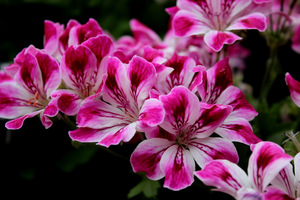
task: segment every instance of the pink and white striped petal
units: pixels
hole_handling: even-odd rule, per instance
[[[139,117],[138,120],[138,125],[139,131],[144,132],[143,130],[144,128],[153,127],[158,125],[163,122],[165,115],[165,111],[162,104],[159,100],[155,99],[149,99],[145,101],[140,111]]]
[[[183,189],[191,185],[194,181],[194,179],[195,163],[191,154],[190,151],[186,150],[181,146],[177,145],[173,145],[167,149],[161,157],[160,168],[165,176],[164,187],[168,188],[175,191]]]
[[[266,188],[280,171],[289,164],[293,157],[285,153],[283,149],[278,145],[272,142],[260,142],[250,147],[253,149],[252,155],[250,157],[248,167],[248,175],[251,183],[253,183],[253,187],[259,192],[263,192]]]
[[[49,20],[45,20],[44,23],[44,49],[51,55],[55,57],[60,57],[59,46],[59,39],[62,34],[64,30],[64,26],[58,23],[55,23]]]
[[[259,114],[257,112],[253,107],[246,99],[242,91],[238,88],[234,86],[230,85],[224,90],[222,92],[215,103],[223,105],[228,105],[232,106],[233,110],[231,114],[230,113],[230,117],[243,118],[247,120],[251,120],[256,116]]]
[[[204,34],[210,31],[210,27],[209,23],[205,20],[199,19],[199,15],[185,10],[179,10],[175,15],[172,21],[172,25],[174,32],[175,36],[177,36],[184,37],[193,35]]]
[[[213,104],[215,105],[213,105],[200,102],[201,108],[196,119],[195,123],[191,124],[191,132],[193,135],[193,137],[200,138],[205,138],[210,136],[224,121],[228,116],[231,113],[232,109],[230,106]]]
[[[276,177],[272,180],[271,185],[279,189],[289,196],[294,197],[296,189],[297,181],[293,172],[293,168],[292,164],[288,164],[285,168],[282,169]],[[295,159],[294,160],[295,162]]]
[[[205,165],[205,167],[201,170],[194,173],[196,177],[200,179],[205,185],[209,186],[213,186],[217,188],[216,191],[220,191],[228,194],[234,197],[237,197],[237,192],[242,188],[249,188],[251,187],[246,173],[237,165],[227,160],[214,160]]]
[[[62,89],[56,91],[51,94],[52,98],[57,98],[57,106],[59,110],[66,114],[70,116],[76,115],[78,112],[81,105],[83,101],[79,95],[78,96],[77,92],[70,90],[66,90]]]
[[[292,49],[296,52],[300,54],[300,23],[295,29],[293,38],[292,39]]]
[[[166,112],[165,119],[163,123],[159,125],[167,131],[172,134],[179,134],[178,130],[183,128],[189,124],[194,124],[199,116],[200,110],[200,103],[197,96],[184,86],[178,86],[173,88],[168,95],[161,95],[159,98],[163,105]]]
[[[220,138],[214,137],[209,137],[207,138],[199,139],[195,139],[191,141],[188,145],[188,147],[193,157],[198,165],[202,168],[208,163],[213,160],[220,159],[225,159],[230,161],[234,163],[238,163],[239,158],[235,147],[231,141]]]
[[[254,133],[251,125],[248,121],[243,118],[239,118],[231,117],[231,115],[229,115],[229,117],[217,128],[215,132],[224,138],[233,141],[239,142],[250,145],[251,144],[255,144],[261,141]]]
[[[134,56],[130,62],[127,69],[128,74],[130,82],[131,82],[130,89],[131,94],[137,104],[138,108],[141,108],[142,104],[144,103],[145,99],[149,97],[149,93],[155,83],[156,75],[155,67],[149,62],[143,58],[142,57]]]
[[[125,126],[128,124],[132,123],[135,119],[131,119],[125,115],[126,114],[119,109],[105,102],[98,100],[93,100],[83,104],[78,113],[77,117],[77,121],[78,127],[86,127],[90,128],[99,129],[107,128],[117,126]]]
[[[62,78],[67,86],[77,92],[80,96],[87,97],[95,91],[90,91],[97,81],[95,74],[98,71],[97,60],[95,56],[91,50],[85,46],[81,45],[76,47],[72,46],[68,48],[63,57],[61,62]]]
[[[175,145],[175,143],[166,139],[158,138],[150,138],[152,139],[145,140],[138,145],[132,154],[130,160],[132,167],[134,172],[145,172],[148,178],[152,179],[153,180],[158,180],[164,177],[164,175],[160,168],[160,164],[161,158],[164,153],[170,146]]]
[[[86,24],[82,25],[76,25],[71,28],[69,33],[68,46],[75,45],[75,46],[79,45],[85,41],[93,37],[95,37],[103,34],[103,30],[95,19],[90,18],[88,22]]]
[[[43,111],[41,110],[39,110],[23,116],[9,121],[7,122],[6,122],[5,126],[7,129],[11,129],[15,130],[16,129],[20,129],[22,127],[25,120],[25,119],[30,118],[31,118],[37,115],[41,112]]]
[[[231,68],[229,64],[229,57],[225,57],[225,58],[216,63],[216,64],[207,70],[206,75],[206,83],[204,80],[203,84],[199,85],[198,87],[198,91],[203,102],[214,104],[218,101],[217,100],[224,90],[231,85],[232,85],[232,73]]]
[[[296,200],[296,198],[295,198],[291,196],[290,196],[283,191],[281,189],[277,188],[270,186],[272,187],[268,187],[266,193],[264,195],[264,199],[269,200]]]
[[[289,89],[291,97],[294,103],[299,107],[300,107],[300,82],[296,80],[288,73],[286,73],[285,78],[286,83]]]
[[[294,169],[295,179],[295,183],[296,191],[300,191],[300,153],[297,153],[294,158]],[[297,197],[299,198],[300,196],[299,192]]]
[[[204,35],[204,42],[212,49],[217,52],[218,52],[222,49],[225,44],[232,44],[236,41],[242,39],[242,38],[231,32],[225,31],[223,31],[211,30]]]
[[[225,29],[228,30],[233,30],[250,29],[256,29],[262,32],[266,30],[267,26],[266,17],[261,13],[252,13],[245,16],[241,17],[236,20],[232,22],[230,26]]]

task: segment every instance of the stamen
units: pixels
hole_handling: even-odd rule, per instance
[[[34,96],[34,98],[29,99],[27,103],[27,104],[35,106],[37,106],[39,95],[38,91],[37,91]]]

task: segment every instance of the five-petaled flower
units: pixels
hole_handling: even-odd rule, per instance
[[[178,0],[177,3],[179,10],[175,15],[172,24],[176,36],[189,36],[193,35],[204,34],[204,42],[215,51],[220,51],[224,44],[232,44],[237,40],[242,38],[230,31],[245,29],[256,29],[263,32],[266,28],[266,18],[262,13],[254,12],[248,12],[247,7],[251,4],[252,0]]]
[[[166,112],[165,120],[160,125],[160,130],[155,130],[146,131],[147,140],[140,143],[131,155],[131,164],[135,172],[145,172],[148,178],[155,180],[165,177],[164,186],[173,190],[180,190],[192,184],[194,180],[195,162],[201,167],[204,167],[206,163],[214,159],[227,159],[235,163],[239,162],[237,152],[233,144],[228,140],[216,137],[210,137],[217,127],[222,123],[232,110],[231,106],[219,105],[211,105],[206,103],[200,102],[197,96],[184,86],[176,86],[169,94],[160,96],[159,98]]]
[[[248,167],[248,175],[237,165],[227,160],[214,160],[209,163],[200,171],[195,172],[195,174],[204,184],[217,187],[217,190],[229,194],[237,199],[264,199],[268,200],[275,199],[282,199],[280,198],[271,198],[274,193],[274,189],[269,185],[283,168],[285,168],[293,158],[293,157],[285,153],[283,149],[277,144],[270,142],[260,142],[251,146],[253,151],[250,157]]]
[[[108,59],[107,70],[107,79],[104,86],[102,100],[92,100],[83,104],[78,113],[77,118],[78,129],[70,132],[70,137],[74,140],[85,142],[96,142],[99,144],[107,147],[113,144],[118,144],[122,141],[128,142],[134,135],[137,131],[142,132],[149,128],[154,127],[161,123],[164,118],[165,112],[161,103],[156,99],[149,99],[149,91],[154,86],[156,73],[154,67],[151,63],[140,57],[134,56],[128,65],[123,64],[117,57],[111,57]]]
[[[41,120],[46,129],[52,125],[52,122],[49,118],[57,115],[58,111],[56,101],[50,97],[51,93],[57,89],[61,82],[61,74],[58,62],[43,50],[36,49],[34,46],[29,46],[28,48],[23,50],[16,59],[18,61],[12,65],[15,70],[13,70],[14,78],[9,78],[7,73],[5,76],[5,80],[1,80],[0,85],[0,118],[13,119],[5,124],[8,129],[18,129],[22,127],[24,120],[40,114]]]

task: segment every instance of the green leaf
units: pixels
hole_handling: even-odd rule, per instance
[[[140,194],[141,193],[143,193],[146,198],[152,198],[156,197],[157,193],[158,193],[158,189],[161,187],[158,181],[154,181],[147,178],[143,178],[143,180],[138,184],[130,190],[127,196],[128,198],[132,198]]]

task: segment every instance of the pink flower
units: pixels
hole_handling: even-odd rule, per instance
[[[66,51],[62,58],[61,62],[62,78],[67,88],[58,90],[52,94],[52,98],[57,98],[57,103],[59,110],[68,115],[75,115],[78,111],[84,100],[88,99],[92,99],[96,97],[101,93],[104,83],[106,79],[106,57],[112,53],[113,49],[113,42],[108,36],[104,35],[99,35],[99,36],[91,38],[79,45],[75,46],[70,46]]]
[[[266,28],[266,19],[263,14],[256,12],[250,13],[246,11],[247,7],[251,4],[252,0],[234,0],[228,1],[222,0],[218,1],[212,0],[177,0],[177,6],[180,10],[175,15],[172,24],[176,36],[189,36],[193,35],[204,34],[204,40],[207,45],[215,51],[220,51],[224,44],[233,44],[237,40],[242,38],[229,31],[235,30],[248,29],[256,29],[263,32]]]
[[[205,67],[201,66],[196,66],[196,65],[195,61],[191,58],[186,56],[178,56],[175,52],[174,55],[168,60],[163,65],[171,69],[172,69],[171,73],[156,82],[155,88],[158,96],[161,94],[168,94],[171,90],[173,88],[176,86],[182,85],[190,89],[191,91],[196,92],[197,90],[197,86],[203,82],[203,73],[205,73]]]
[[[90,38],[95,37],[99,35],[103,35],[103,31],[97,21],[91,18],[86,24],[82,25],[74,19],[69,21],[65,30],[63,30],[63,25],[47,20],[44,23],[44,48],[49,54],[53,56],[59,61],[60,61],[63,55],[68,48],[73,45],[77,46]]]
[[[158,35],[152,30],[148,27],[137,20],[133,18],[130,22],[130,27],[133,34],[133,37],[129,36],[123,36],[116,41],[116,49],[120,50],[121,51],[130,59],[135,55],[142,56],[143,54],[143,49],[148,46],[157,49],[161,49],[165,48],[165,46]]]
[[[227,160],[214,160],[209,163],[200,171],[195,172],[195,174],[205,185],[217,187],[217,190],[229,194],[237,199],[264,199],[269,200],[277,198],[267,198],[272,195],[267,191],[269,185],[282,169],[287,166],[292,159],[290,155],[284,153],[284,150],[277,144],[270,142],[260,142],[251,147],[253,151],[250,157],[248,167],[248,175],[237,165]]]
[[[227,159],[236,163],[238,162],[238,156],[234,145],[229,141],[225,139],[210,136],[231,112],[231,106],[212,105],[200,102],[195,94],[183,86],[177,86],[167,95],[161,95],[159,99],[162,103],[166,113],[165,119],[160,125],[159,131],[156,130],[146,131],[146,135],[148,139],[140,143],[131,155],[131,164],[135,172],[145,172],[148,178],[154,180],[158,180],[165,177],[164,187],[174,190],[179,190],[191,185],[194,181],[195,161],[201,168],[210,161],[216,159]]]
[[[148,128],[155,127],[163,121],[165,112],[160,101],[156,99],[149,99],[149,91],[154,86],[156,73],[154,67],[151,63],[140,57],[134,56],[128,65],[123,64],[117,57],[109,57],[107,65],[107,79],[103,91],[103,100],[92,100],[83,104],[78,113],[77,119],[78,129],[69,133],[72,139],[82,142],[98,142],[96,143],[107,147],[111,145],[118,144],[122,141],[127,142],[135,135],[136,131],[143,132]]]
[[[6,81],[0,81],[0,118],[13,119],[5,124],[8,129],[18,129],[22,127],[24,120],[40,114],[41,120],[46,129],[52,125],[52,121],[47,117],[54,117],[58,112],[56,101],[50,98],[50,94],[59,87],[61,80],[61,75],[58,62],[44,51],[36,49],[32,45],[20,53],[17,59],[21,61],[16,65],[19,69],[15,73],[14,79],[10,79],[6,76]]]
[[[300,107],[300,82],[296,80],[288,73],[286,73],[285,78],[286,83],[289,89],[291,97],[294,103],[299,107]]]
[[[249,122],[251,120],[258,114],[252,106],[247,101],[242,91],[238,88],[232,85],[232,74],[231,69],[229,65],[229,58],[227,57],[222,60],[218,62],[212,67],[207,70],[207,77],[203,80],[207,80],[198,86],[198,91],[203,102],[209,103],[210,104],[229,105],[231,106],[233,110],[222,124],[216,129],[216,133],[229,140],[241,142],[247,144],[252,144],[261,141],[257,136],[253,133],[252,128]]]

